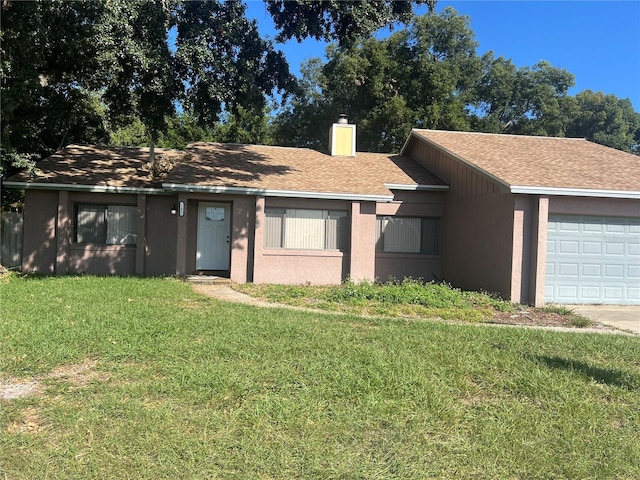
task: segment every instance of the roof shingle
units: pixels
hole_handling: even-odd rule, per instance
[[[501,181],[508,186],[544,187],[549,188],[607,190],[636,192],[640,190],[640,156],[627,153],[582,139],[460,132],[414,129],[411,134],[435,144]]]
[[[33,178],[24,173],[13,176],[8,181],[43,184],[78,185],[92,185],[110,187],[161,188],[163,184],[214,187],[232,187],[248,189],[334,194],[392,196],[385,184],[413,186],[424,185],[443,186],[443,182],[412,160],[398,155],[367,153],[357,153],[355,157],[335,157],[309,149],[299,148],[211,143],[199,142],[189,145],[184,153],[157,149],[158,155],[179,154],[171,169],[163,179],[152,178],[148,162],[148,149],[100,147],[72,145],[38,163],[39,174]]]

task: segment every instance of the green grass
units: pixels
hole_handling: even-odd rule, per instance
[[[230,304],[199,296],[186,283],[159,279],[73,277],[56,278],[12,278],[1,283],[0,380],[38,378],[46,386],[39,396],[0,401],[0,478],[339,478],[343,479],[410,478],[640,478],[640,343],[636,337],[499,328],[313,313]],[[60,377],[54,372],[78,364],[88,365],[84,380]]]
[[[427,283],[414,279],[405,279],[401,281],[391,281],[384,284],[368,282],[353,283],[348,281],[341,285],[322,286],[298,285],[245,284],[233,286],[241,292],[273,302],[290,305],[310,307],[327,311],[351,313],[361,315],[374,315],[403,317],[441,318],[447,320],[476,321],[490,321],[496,312],[515,312],[518,307],[512,303],[504,301],[486,293],[462,291],[445,284]]]

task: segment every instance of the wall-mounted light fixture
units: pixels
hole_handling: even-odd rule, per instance
[[[172,215],[176,215],[177,213],[177,209],[175,204],[173,204],[171,208],[170,213]]]

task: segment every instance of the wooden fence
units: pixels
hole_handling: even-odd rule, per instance
[[[23,218],[22,212],[2,211],[0,213],[0,264],[7,268],[20,268],[22,261]]]

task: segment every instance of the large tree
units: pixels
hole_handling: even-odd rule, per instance
[[[590,90],[586,90],[577,94],[569,106],[571,110],[570,120],[566,128],[566,135],[573,137],[582,137],[595,142],[618,149],[640,154],[640,113],[634,111],[630,99],[619,99],[613,94],[606,95],[601,92],[594,92]]]
[[[286,40],[295,38],[299,41],[308,37],[330,41],[335,39],[342,46],[351,45],[359,40],[371,36],[382,27],[392,28],[397,22],[406,24],[413,20],[413,4],[426,4],[431,12],[437,1],[433,0],[402,1],[386,0],[352,1],[336,0],[279,0],[269,1],[265,0],[269,12],[273,17],[276,28],[280,31],[279,40]]]
[[[34,160],[49,154],[70,142],[103,141],[107,136],[102,114],[104,109],[95,91],[99,84],[96,74],[99,66],[95,40],[97,33],[96,26],[103,12],[103,6],[93,2],[86,3],[57,1],[45,2],[19,2],[6,0],[1,3],[1,44],[0,83],[2,90],[0,115],[2,120],[0,130],[1,155],[0,174],[10,165],[27,166]]]
[[[31,159],[42,158],[70,142],[103,142],[108,136],[107,127],[112,130],[135,121],[141,122],[152,145],[165,133],[177,109],[186,112],[200,127],[211,128],[221,117],[245,123],[249,114],[263,115],[266,97],[276,90],[286,93],[295,90],[295,83],[283,56],[272,43],[259,37],[256,23],[245,18],[245,6],[242,2],[213,0],[106,0],[91,2],[70,2],[63,0],[42,0],[26,2],[3,0],[1,29],[2,143],[0,174],[5,175],[9,166],[24,166]],[[410,18],[414,2],[319,2],[299,1],[265,2],[284,38],[314,36],[349,43],[357,37]]]
[[[371,39],[359,42],[349,48],[330,47],[327,52],[328,62],[323,65],[317,60],[310,61],[303,69],[302,92],[278,118],[278,140],[284,143],[326,147],[326,128],[341,113],[347,113],[350,119],[358,124],[358,150],[398,151],[412,127],[451,129],[465,129],[470,126],[467,111],[475,100],[475,90],[483,72],[481,59],[475,53],[476,43],[468,17],[457,15],[453,9],[446,8],[441,14],[432,13],[416,18],[411,26],[383,40]],[[289,132],[295,132],[296,136],[291,137]]]
[[[313,59],[304,64],[300,81],[301,93],[291,100],[275,121],[275,138],[277,143],[327,149],[327,127],[343,112],[358,126],[357,149],[362,150],[399,151],[412,127],[534,135],[583,137],[618,149],[640,153],[640,114],[634,112],[629,100],[619,100],[616,96],[586,91],[572,97],[568,92],[574,83],[574,75],[543,60],[534,66],[517,67],[510,59],[495,56],[491,51],[479,57],[476,53],[477,44],[468,17],[457,15],[453,9],[447,8],[438,14],[432,12],[416,19],[410,26],[382,40],[368,39],[346,47],[333,44],[327,50],[327,63]]]
[[[532,67],[517,68],[511,60],[502,57],[494,58],[490,52],[485,57],[485,73],[478,87],[475,114],[473,119],[474,129],[497,133],[501,132],[534,135],[565,136],[568,119],[568,90],[574,83],[574,76],[566,70],[552,66],[547,61],[542,61]]]

